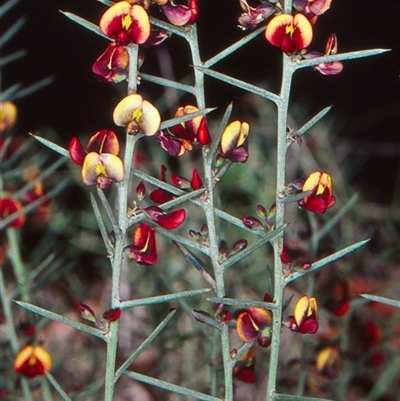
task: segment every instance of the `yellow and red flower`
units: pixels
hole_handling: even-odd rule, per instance
[[[318,320],[318,311],[317,302],[314,297],[309,298],[307,295],[303,295],[298,301],[295,307],[294,311],[294,315],[288,317],[284,319],[283,324],[291,330],[303,334],[311,334],[316,333],[319,327]]]
[[[117,45],[125,46],[131,43],[136,44],[143,44],[149,38],[150,32],[150,24],[149,17],[145,9],[141,6],[137,4],[131,4],[127,1],[121,1],[111,6],[102,16],[99,24],[101,32],[107,36],[114,39]]]
[[[272,315],[270,311],[260,307],[251,307],[247,309],[237,312],[236,316],[236,326],[237,332],[241,340],[245,342],[253,342],[257,340],[259,345],[263,347],[267,347],[271,344],[272,330],[271,323],[272,319]]]
[[[335,346],[328,346],[319,351],[317,355],[315,364],[317,371],[321,373],[322,375],[332,379],[337,375],[340,361],[341,357],[339,348]]]
[[[300,206],[312,212],[317,213],[324,213],[327,209],[332,207],[336,202],[336,198],[332,194],[332,180],[329,174],[320,172],[321,171],[312,172],[304,182],[302,187],[302,191],[305,192],[311,191],[311,194],[302,199],[298,202],[299,206]]]
[[[313,37],[313,30],[310,22],[305,15],[298,13],[294,15],[288,14],[281,14],[274,17],[268,24],[266,28],[265,35],[266,39],[273,45],[282,49],[285,53],[290,54],[301,51],[309,46]]]
[[[9,101],[4,101],[6,102],[0,102],[0,133],[5,131],[10,128],[15,124],[17,117],[17,108],[14,103],[13,103]]]
[[[127,70],[129,63],[129,55],[127,51],[124,46],[119,45],[115,43],[110,43],[107,48],[105,52],[98,58],[92,67],[93,73],[97,75],[103,82],[116,84],[123,81],[127,79]]]
[[[250,128],[248,122],[240,122],[239,120],[235,120],[228,125],[225,129],[222,135],[219,148],[219,152],[224,158],[228,159],[233,162],[241,162],[243,163],[247,161],[249,155],[248,152],[248,137]]]
[[[92,136],[85,149],[75,136],[71,141],[69,147],[69,152],[71,160],[77,164],[82,166],[81,177],[85,185],[96,185],[100,188],[104,189],[109,187],[114,182],[122,182],[124,175],[124,170],[122,161],[118,156],[120,147],[118,139],[114,131],[102,130]]]
[[[17,374],[21,374],[29,378],[33,378],[37,376],[43,376],[46,371],[50,371],[52,367],[52,359],[50,354],[43,347],[36,345],[27,345],[21,349],[15,358],[14,363],[14,369]]]
[[[167,130],[161,131],[157,136],[159,142],[161,147],[172,156],[181,156],[187,152],[185,151],[192,151],[194,144],[199,143],[203,146],[209,145],[211,141],[211,137],[207,127],[206,118],[203,116],[199,116],[190,120],[171,127]],[[199,110],[196,106],[188,105],[183,107],[179,107],[175,114],[175,117],[179,117],[199,111]]]
[[[23,207],[22,203],[17,200],[11,199],[13,198],[0,198],[0,217],[3,219],[11,215],[12,215],[22,209],[23,209]],[[25,215],[21,215],[13,220],[10,224],[11,227],[15,228],[19,228],[25,223],[26,217]]]
[[[125,247],[124,250],[125,255],[130,259],[141,265],[154,265],[158,261],[157,254],[155,236],[155,232],[154,228],[149,227],[146,223],[141,223],[135,230],[133,234],[133,244]]]
[[[188,24],[193,24],[197,21],[198,15],[198,7],[197,0],[189,0],[187,5],[176,4],[171,0],[170,0],[161,6],[161,10],[165,15],[170,23],[176,26],[182,26]]]
[[[160,127],[161,119],[160,115],[156,107],[146,100],[144,100],[140,94],[131,94],[122,99],[115,108],[113,114],[113,118],[116,125],[119,126],[125,127],[127,133],[133,135],[142,134],[146,136],[150,136],[155,135],[159,128]]]

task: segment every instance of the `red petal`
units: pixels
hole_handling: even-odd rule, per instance
[[[184,222],[186,215],[185,209],[181,209],[168,213],[164,213],[159,207],[153,206],[154,207],[149,207],[145,209],[146,214],[154,221],[162,227],[169,230],[174,229],[180,226]]]
[[[247,342],[253,342],[258,339],[259,331],[259,327],[255,326],[253,321],[250,315],[247,310],[239,314],[237,318],[236,324],[236,328],[239,336],[242,341]]]
[[[176,197],[172,194],[171,194],[164,190],[160,189],[156,189],[150,193],[150,199],[154,202],[160,204],[166,203],[167,202],[175,198]]]
[[[234,374],[237,379],[245,383],[250,383],[248,384],[254,383],[256,379],[255,375],[253,371],[247,368],[243,367],[238,367],[237,369],[235,368]]]
[[[304,334],[311,334],[316,333],[319,327],[318,323],[315,319],[311,318],[307,319],[305,319],[302,324],[298,327],[298,332]]]
[[[191,187],[191,183],[190,182],[187,178],[173,174],[172,173],[170,177],[173,185],[181,189],[187,189]]]
[[[204,118],[202,118],[196,136],[198,141],[202,146],[209,145],[211,142],[211,137],[206,123],[206,119]]]
[[[79,165],[83,165],[83,162],[86,155],[86,153],[83,146],[78,139],[78,138],[74,137],[70,142],[68,151],[71,159],[73,162]]]
[[[110,309],[104,312],[102,316],[105,319],[111,322],[113,322],[119,319],[121,314],[121,310],[118,308],[114,308],[116,309]]]
[[[203,183],[197,170],[198,169],[194,169],[193,171],[191,183],[191,186],[193,190],[197,190],[203,187]]]
[[[187,6],[181,5],[177,5],[170,3],[165,4],[167,5],[160,6],[163,12],[171,24],[178,26],[182,26],[188,23],[192,17],[192,12]]]
[[[107,130],[100,130],[95,134],[91,137],[86,147],[86,152],[109,153],[118,156],[120,148],[118,139],[116,135],[113,131]]]

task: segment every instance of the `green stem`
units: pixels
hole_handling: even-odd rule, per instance
[[[214,204],[214,188],[212,162],[208,157],[209,147],[203,147],[202,151],[205,185],[207,196],[205,201],[202,206],[207,221],[209,241],[209,254],[213,268],[215,279],[215,290],[218,298],[222,298],[225,296],[224,268],[219,262],[219,240],[216,227]],[[227,325],[224,325],[221,332],[221,344],[224,369],[225,391],[225,401],[233,400],[233,385],[231,365],[229,334],[229,329]],[[195,94],[197,102],[197,107],[201,109],[205,108],[204,79],[204,74],[200,69],[194,68],[195,82]],[[196,26],[194,24],[188,36],[188,40],[192,56],[193,65],[200,66],[203,64],[201,60]]]
[[[279,194],[283,190],[285,183],[286,161],[286,153],[287,145],[286,141],[287,119],[291,84],[293,71],[289,57],[283,54],[283,73],[280,94],[280,100],[277,104],[278,110],[277,145],[276,178],[276,227],[284,226],[285,210],[285,204],[279,201]],[[282,272],[282,263],[280,257],[283,245],[283,232],[273,241],[274,257],[274,301],[278,308],[273,313],[272,325],[273,329],[271,347],[270,361],[266,397],[266,401],[272,401],[276,392],[276,387],[278,368],[280,345],[280,338],[282,319],[283,292],[285,285]]]
[[[10,249],[9,256],[13,269],[17,284],[21,287],[21,299],[26,302],[29,302],[30,298],[26,281],[26,274],[24,266],[20,253],[20,246],[19,231],[13,228],[7,228],[7,236],[8,242]]]
[[[128,203],[129,183],[131,174],[134,149],[137,141],[143,135],[138,135],[134,136],[126,133],[126,144],[124,158],[124,178],[121,182],[117,184],[118,192],[118,230],[115,234],[116,239],[113,257],[111,260],[112,266],[112,281],[111,308],[120,308],[120,279],[122,267],[124,243],[128,227],[127,207]],[[112,401],[114,392],[115,382],[115,374],[117,351],[119,324],[118,320],[111,323],[109,331],[107,335],[107,354],[105,384],[105,401]],[[130,94],[136,92],[137,82],[137,64],[138,46],[132,45],[127,48],[130,56],[128,92]]]
[[[16,325],[14,321],[14,316],[12,312],[12,301],[7,293],[7,290],[4,279],[2,266],[0,266],[0,288],[1,300],[3,309],[7,324],[7,332],[10,339],[11,347],[14,355],[18,355],[17,354],[20,348],[16,331],[15,329]],[[21,376],[21,385],[25,401],[33,401],[33,396],[32,396],[28,380]],[[6,231],[15,230],[13,229],[9,229]]]

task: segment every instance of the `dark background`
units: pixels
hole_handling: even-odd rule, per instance
[[[344,72],[336,76],[325,77],[310,69],[300,71],[296,77],[293,89],[293,103],[304,104],[310,115],[329,105],[333,104],[332,115],[336,122],[334,134],[350,145],[349,159],[356,157],[362,158],[363,167],[351,178],[362,187],[367,199],[384,203],[399,202],[400,153],[400,0],[333,0],[331,9],[318,20],[314,30],[314,39],[310,49],[323,51],[328,35],[336,32],[339,42],[339,51],[343,52],[371,48],[391,48],[391,52],[370,58],[345,62]],[[48,76],[54,77],[54,82],[39,92],[17,101],[19,112],[19,130],[24,133],[50,127],[60,134],[62,145],[66,145],[71,137],[83,133],[93,133],[102,128],[113,126],[110,111],[120,96],[116,88],[97,82],[90,70],[93,62],[106,49],[107,41],[82,28],[66,18],[58,10],[71,11],[97,24],[106,7],[95,0],[23,0],[1,19],[1,33],[22,15],[27,18],[26,26],[1,50],[4,56],[20,48],[29,51],[26,57],[6,67],[2,73],[3,90],[18,82],[28,86]],[[236,25],[241,11],[237,0],[199,0],[200,11],[199,28],[203,53],[205,60],[244,35]],[[215,69],[252,82],[265,81],[271,90],[279,89],[280,50],[272,47],[260,35],[245,51],[217,65]],[[212,90],[207,103],[213,106],[225,106],[233,98],[232,90],[215,82],[208,84]],[[181,47],[182,59],[174,59],[173,63],[178,75],[185,73],[188,63],[182,41],[172,37],[167,45],[173,55]],[[158,73],[156,48],[147,52],[143,72]],[[153,15],[162,17],[155,8]],[[257,5],[255,0],[249,4]]]

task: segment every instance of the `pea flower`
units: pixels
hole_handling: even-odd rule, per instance
[[[343,69],[343,63],[339,61],[320,63],[312,67],[319,72],[324,75],[336,75],[340,73]],[[307,59],[317,57],[337,54],[338,46],[337,42],[337,38],[335,34],[331,34],[327,41],[326,46],[325,53],[323,54],[319,52],[310,52],[303,56]]]
[[[285,53],[290,54],[301,51],[309,46],[313,37],[313,33],[312,26],[307,17],[300,13],[293,15],[287,14],[281,14],[274,17],[268,24],[265,31],[265,37],[271,44],[282,49]]]
[[[325,376],[329,378],[333,378],[337,375],[339,367],[340,359],[341,356],[339,348],[335,346],[328,346],[319,351],[316,358],[315,365],[318,372]]]
[[[165,213],[162,209],[156,206],[150,206],[144,209],[145,214],[152,220],[154,221],[162,227],[168,230],[171,230],[177,228],[184,222],[186,215],[185,209],[179,209],[175,211],[169,213]]]
[[[130,259],[141,265],[154,265],[157,261],[157,254],[155,236],[155,232],[154,228],[149,227],[146,223],[141,223],[135,230],[133,234],[133,244],[125,247],[124,250],[125,255]]]
[[[107,48],[105,52],[98,58],[92,67],[93,73],[97,75],[103,82],[116,84],[123,81],[127,79],[127,68],[129,64],[129,55],[127,51],[124,46],[119,45],[115,43],[110,43]]]
[[[15,124],[17,116],[17,109],[14,103],[13,103],[9,101],[4,101],[6,102],[0,102],[0,132],[3,132],[10,128]]]
[[[181,156],[187,152],[185,151],[192,151],[194,144],[199,143],[203,146],[209,145],[211,141],[211,137],[207,127],[205,116],[199,116],[192,119],[171,127],[167,130],[162,131],[156,136],[159,142],[161,147],[172,156]],[[199,111],[199,110],[196,106],[188,105],[183,107],[179,107],[175,114],[175,117],[179,117]]]
[[[328,293],[328,297],[322,306],[336,316],[340,317],[345,315],[349,311],[350,305],[350,288],[348,282],[344,280],[336,280],[338,281],[329,280],[329,291],[325,291],[327,295]]]
[[[161,6],[161,10],[167,18],[170,23],[176,26],[182,26],[188,24],[193,24],[197,21],[198,15],[198,7],[197,0],[189,0],[187,5],[176,4],[171,0]]]
[[[150,199],[154,202],[160,204],[167,202],[175,198],[175,195],[172,194],[160,188],[158,188],[150,193]],[[161,165],[160,172],[160,180],[164,182],[167,182],[166,177],[167,168],[165,165]]]
[[[293,0],[293,8],[307,16],[313,25],[319,16],[326,12],[330,7],[332,0]]]
[[[336,203],[336,198],[332,194],[332,182],[331,177],[327,173],[323,173],[319,171],[314,171],[316,172],[311,173],[304,183],[302,187],[302,192],[312,191],[311,194],[302,199],[298,202],[299,206],[303,207],[308,210],[315,213],[325,213],[326,210],[331,207]]]
[[[121,182],[124,176],[124,170],[122,160],[118,157],[119,151],[119,144],[118,139],[113,131],[101,130],[91,137],[85,149],[78,139],[74,137],[71,141],[69,147],[69,153],[72,160],[77,164],[82,166],[81,177],[85,185],[96,185],[102,189],[108,188],[113,182]]]
[[[246,122],[241,122],[237,120],[230,123],[225,129],[222,135],[219,150],[220,154],[225,158],[233,162],[246,162],[248,158],[248,146],[249,124]]]
[[[271,312],[260,307],[251,307],[247,309],[239,311],[237,315],[236,324],[237,333],[242,341],[247,342],[253,342],[257,340],[259,345],[263,347],[268,347],[271,342],[272,331],[271,324],[272,317]]]
[[[239,380],[245,383],[254,383],[256,379],[255,372],[254,374],[255,369],[256,355],[255,346],[252,346],[249,350],[245,352],[236,365],[233,370],[233,375]]]
[[[261,23],[277,11],[277,7],[269,3],[261,4],[255,8],[248,5],[247,0],[239,0],[241,8],[244,12],[241,15],[238,20],[240,28],[244,30],[249,29],[253,29],[257,27]]]
[[[114,39],[117,45],[125,46],[131,43],[136,44],[143,44],[149,38],[150,32],[150,23],[148,15],[145,9],[141,6],[137,4],[131,4],[127,1],[120,1],[111,6],[102,16],[99,25],[101,32],[107,36]]]
[[[137,94],[131,94],[122,99],[115,108],[113,114],[113,119],[116,125],[119,126],[126,127],[126,132],[133,135],[142,134],[146,136],[152,136],[158,131],[161,121],[160,115],[157,109],[149,102],[143,99],[141,95]]]
[[[27,345],[21,349],[15,358],[14,363],[14,369],[17,374],[21,374],[29,378],[33,378],[37,376],[43,376],[46,371],[50,371],[52,367],[52,359],[50,355],[47,350],[40,346],[36,345]]]
[[[307,295],[303,295],[298,301],[295,307],[294,311],[294,315],[288,317],[284,320],[283,324],[291,330],[298,332],[302,334],[311,334],[316,333],[319,327],[317,311],[317,300],[313,297],[309,298]]]
[[[6,198],[0,198],[0,216],[3,220],[4,219],[9,216],[12,215],[22,209],[23,207],[22,203],[17,200],[10,198],[4,197]],[[10,224],[11,227],[15,228],[19,228],[25,223],[26,217],[25,215],[21,215],[13,220]]]

